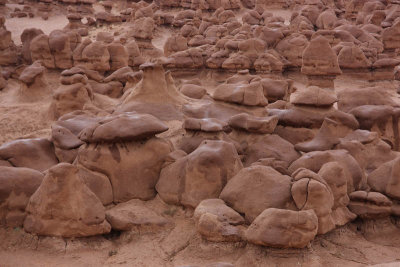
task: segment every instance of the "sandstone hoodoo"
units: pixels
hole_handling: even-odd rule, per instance
[[[68,0],[0,0],[0,241],[0,266],[206,266],[395,266],[399,265],[400,218],[400,0],[161,0],[132,1]]]

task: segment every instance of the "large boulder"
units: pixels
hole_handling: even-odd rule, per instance
[[[107,233],[112,229],[105,219],[105,210],[101,202],[96,196],[85,184],[79,176],[77,167],[66,163],[61,163],[51,168],[44,178],[42,183],[30,199],[26,210],[28,214],[24,222],[24,229],[28,232],[43,235],[70,237],[90,236]]]
[[[324,164],[330,162],[335,161],[341,164],[347,174],[345,175],[348,179],[347,184],[348,190],[348,194],[363,187],[366,185],[366,180],[364,172],[360,167],[358,163],[351,155],[348,151],[341,149],[339,150],[315,151],[304,154],[290,165],[288,169],[290,173],[294,173],[298,169],[302,167],[310,170],[314,172],[318,173]]]
[[[188,155],[184,156],[185,154],[179,156],[168,165],[163,168],[160,175],[160,179],[156,187],[158,193],[165,202],[173,204],[180,204],[195,208],[202,200],[210,198],[217,198],[229,180],[236,175],[241,168],[242,170],[242,164],[235,148],[233,144],[223,141],[206,140],[194,151]]]
[[[162,227],[167,225],[169,221],[152,210],[146,207],[143,200],[134,199],[127,202],[121,203],[117,205],[106,211],[106,217],[107,221],[111,224],[112,229],[120,231],[132,231],[136,230],[141,232],[151,230],[155,230]]]
[[[84,47],[82,47],[83,49],[81,53],[81,59],[84,63],[85,67],[91,70],[95,70],[100,72],[109,71],[110,69],[110,53],[107,47],[103,42],[96,41],[92,43],[91,43]]]
[[[356,215],[348,210],[347,206],[348,206],[350,200],[347,191],[347,183],[348,179],[346,176],[346,172],[343,166],[337,162],[330,162],[323,165],[318,174],[329,186],[332,192],[334,199],[334,203],[332,209],[332,218],[336,226],[341,226],[356,218]]]
[[[7,161],[11,166],[18,167],[24,167],[33,169],[42,172],[57,164],[58,162],[54,151],[54,147],[52,143],[46,139],[39,138],[35,139],[21,139],[13,141],[3,144],[0,148],[0,160]]]
[[[226,83],[221,85],[216,88],[213,94],[213,98],[216,100],[220,100],[226,102],[239,104],[243,105],[254,106],[265,106],[268,104],[268,100],[264,97],[263,88],[260,82],[252,82],[254,83],[245,84],[241,83],[235,84],[230,84]]]
[[[350,199],[349,208],[353,213],[360,217],[364,219],[376,219],[380,218],[387,217],[391,214],[392,210],[392,206],[393,202],[385,195],[378,192],[355,191],[349,195]]]
[[[238,241],[242,239],[243,235],[243,226],[241,226],[245,221],[241,215],[225,204],[223,200],[219,199],[205,199],[195,209],[193,217],[196,223],[197,230],[201,235],[204,238],[210,241]]]
[[[293,33],[282,40],[277,44],[275,49],[290,62],[290,66],[293,67],[300,67],[302,64],[303,52],[308,45],[309,43],[308,39],[303,35],[299,33]]]
[[[231,134],[232,138],[241,144],[241,149],[243,150],[244,158],[243,157],[244,166],[249,166],[260,159],[267,158],[273,158],[285,162],[287,167],[301,156],[299,152],[295,150],[294,145],[282,138],[278,135],[274,134],[258,134],[236,133],[236,131]],[[234,136],[235,133],[238,136]]]
[[[89,85],[81,82],[66,85],[62,84],[53,92],[53,97],[51,105],[49,110],[51,115],[55,119],[57,119],[63,115],[73,111],[79,110],[83,110],[85,104],[90,103],[93,97],[92,91]],[[83,74],[80,78],[84,79]]]
[[[26,215],[25,209],[31,196],[41,184],[44,175],[40,172],[29,168],[23,168],[0,166],[0,225],[6,225],[12,227],[22,226],[24,220]]]
[[[318,234],[323,234],[335,229],[335,224],[332,217],[332,208],[334,204],[334,197],[331,189],[324,179],[321,178],[318,174],[306,169],[299,169],[293,174],[294,182],[291,190],[292,196],[296,205],[299,210],[306,210],[313,209],[318,218]]]
[[[270,208],[289,209],[294,209],[294,206],[290,190],[291,186],[291,178],[282,174],[270,167],[264,166],[251,166],[241,170],[230,180],[220,194],[220,198],[226,202],[230,207],[239,212],[245,214],[245,218],[250,222],[251,222],[266,209]]]
[[[333,88],[333,80],[336,75],[340,75],[342,73],[339,66],[338,59],[336,53],[332,49],[329,42],[326,38],[322,36],[318,36],[310,41],[309,45],[307,47],[303,52],[301,72],[308,76],[308,84]]]
[[[153,32],[155,28],[155,23],[153,19],[149,17],[143,17],[134,21],[134,24],[132,28],[132,35],[134,38],[141,39],[150,39],[150,41],[153,37]]]
[[[304,248],[313,240],[317,233],[318,225],[318,219],[313,210],[299,211],[293,211],[281,209],[270,208],[265,210],[255,219],[246,232],[246,237],[249,242],[259,245],[281,248]]]
[[[368,184],[373,190],[381,193],[396,199],[400,200],[400,157],[393,160],[383,164],[375,170],[369,174],[367,180],[368,180]]]

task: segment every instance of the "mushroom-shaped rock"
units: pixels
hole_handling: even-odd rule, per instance
[[[161,167],[166,157],[171,151],[171,145],[165,140],[155,137],[155,134],[166,131],[168,127],[153,116],[145,114],[138,114],[126,113],[128,114],[115,115],[90,123],[87,127],[83,129],[79,135],[80,139],[88,143],[79,148],[77,160],[78,164],[90,170],[104,174],[110,179],[113,190],[114,202],[123,202],[135,198],[146,200],[153,198],[155,195],[154,187],[158,180]]]
[[[259,245],[281,248],[304,248],[313,240],[317,233],[318,225],[318,218],[313,210],[299,211],[295,211],[280,209],[270,208],[264,210],[253,222],[247,230],[246,233],[246,239],[250,242]]]
[[[241,113],[230,118],[228,123],[230,127],[239,130],[243,130],[248,132],[264,134],[269,134],[273,133],[278,122],[278,116],[259,117],[253,116],[246,113]]]
[[[226,202],[230,207],[239,212],[245,214],[245,218],[250,222],[251,222],[266,209],[271,208],[293,209],[294,206],[290,191],[291,185],[291,178],[281,174],[272,168],[265,166],[251,166],[241,170],[230,180],[220,194],[220,198]]]
[[[90,236],[107,233],[112,229],[105,219],[105,210],[101,202],[96,196],[85,184],[79,176],[77,167],[66,163],[61,163],[49,169],[37,191],[31,197],[26,210],[28,214],[24,222],[24,229],[28,232],[43,235],[70,237]]]
[[[243,227],[241,226],[245,221],[241,215],[225,204],[223,200],[219,199],[205,199],[196,208],[194,212],[194,218],[197,230],[202,236],[204,238],[210,241],[214,241],[218,242],[223,241],[241,241],[243,234]]]
[[[325,81],[318,81],[322,78],[323,79],[332,80],[332,85],[328,86],[333,88],[333,80],[336,75],[340,75],[342,73],[340,69],[337,56],[331,47],[328,40],[321,36],[319,36],[313,39],[312,39],[303,53],[302,65],[301,72],[309,77],[309,85],[318,85],[321,83],[325,84]]]
[[[22,226],[26,215],[25,209],[30,197],[37,189],[40,185],[43,179],[43,174],[40,172],[32,169],[12,167],[0,166],[0,225],[6,225],[10,227],[17,227]]]
[[[173,84],[173,80],[169,73],[165,73],[164,69],[162,65],[157,63],[145,63],[140,66],[140,68],[143,72],[143,77],[141,81],[133,88],[132,92],[128,95],[123,104],[123,105],[127,105],[131,102],[139,101],[149,103],[168,103],[176,105],[186,103],[186,98],[177,90]]]
[[[167,203],[178,204],[195,208],[201,201],[205,199],[218,197],[227,182],[242,168],[242,164],[233,144],[222,141],[206,140],[194,151],[188,155],[179,158],[175,161],[163,168],[160,175],[160,179],[156,185],[156,189],[161,198]]]
[[[110,209],[106,211],[106,217],[107,221],[111,224],[112,229],[120,231],[130,231],[134,230],[142,232],[147,231],[153,231],[157,229],[161,228],[167,225],[169,221],[154,211],[150,209],[145,206],[145,202],[137,199],[133,199],[127,202],[121,203]]]
[[[380,218],[391,215],[391,210],[392,202],[389,198],[382,194],[378,192],[355,191],[349,195],[350,199],[349,208],[353,213],[365,219],[371,219]]]

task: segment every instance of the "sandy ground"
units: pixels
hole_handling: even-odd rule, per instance
[[[389,233],[393,238],[387,238],[387,233],[378,227],[366,238],[360,230],[360,226],[356,223],[347,225],[315,239],[307,249],[279,249],[267,248],[239,242],[235,243],[214,243],[203,240],[196,232],[194,223],[182,209],[177,207],[176,213],[171,217],[166,216],[173,222],[174,226],[149,233],[145,232],[131,232],[116,236],[67,239],[43,237],[37,238],[18,229],[0,229],[0,237],[3,241],[0,246],[0,266],[8,267],[19,266],[119,266],[150,267],[163,266],[167,267],[178,266],[203,266],[217,262],[229,262],[238,267],[285,266],[302,266],[306,267],[329,266],[335,267],[348,266],[352,267],[388,264],[392,266],[400,266],[399,231]],[[379,239],[380,234],[386,236],[386,240],[398,240],[393,243],[386,243]]]

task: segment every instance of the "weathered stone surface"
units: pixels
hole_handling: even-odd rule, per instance
[[[349,211],[347,207],[350,201],[349,197],[347,193],[347,180],[348,182],[347,174],[343,166],[337,162],[330,162],[325,164],[324,164],[318,173],[319,176],[326,181],[330,188],[332,192],[334,199],[334,204],[332,208],[332,218],[336,226],[341,226],[355,219],[356,215]]]
[[[151,115],[147,114],[129,113],[130,112],[119,115],[107,117],[93,124],[86,128],[80,133],[79,138],[84,141],[89,143],[108,142],[131,141],[137,141],[153,137],[158,134],[168,130],[168,127],[163,122]]]
[[[322,88],[315,86],[310,86],[302,89],[298,89],[292,93],[290,97],[290,101],[292,104],[301,105],[315,106],[317,107],[330,106],[337,102],[337,98],[335,92],[330,89]]]
[[[299,169],[293,174],[294,182],[291,188],[292,197],[296,205],[299,210],[306,210],[313,209],[318,218],[318,234],[324,234],[334,229],[336,227],[332,217],[332,208],[334,204],[334,196],[328,184],[318,174],[306,169]]]
[[[248,84],[224,84],[217,87],[213,94],[213,98],[216,100],[219,100],[227,102],[245,105],[252,106],[267,106],[268,102],[263,93],[263,88],[259,82],[255,82]]]
[[[10,167],[0,166],[0,224],[14,227],[22,226],[26,215],[25,209],[31,195],[35,192],[42,182],[44,176],[41,172],[27,168]]]
[[[278,116],[258,117],[254,116],[244,113],[233,116],[229,120],[229,126],[235,129],[247,131],[253,133],[265,134],[269,134],[273,133],[276,126],[278,122]]]
[[[12,166],[19,167],[25,167],[40,171],[44,171],[57,164],[58,162],[54,152],[54,146],[49,140],[45,139],[41,139],[21,139],[13,141],[3,144],[0,148],[0,159],[8,161]]]
[[[159,181],[156,187],[158,193],[162,199],[168,203],[175,204],[180,204],[195,208],[201,201],[205,199],[218,197],[220,193],[228,181],[242,168],[242,164],[233,144],[227,142],[206,140],[194,151],[190,154],[179,158],[174,162],[164,167],[161,172]]]
[[[392,201],[384,195],[378,192],[354,191],[349,196],[350,198],[349,209],[358,216],[362,218],[367,219],[381,218],[390,215],[391,209]]]
[[[194,214],[194,218],[196,222],[197,231],[202,235],[202,237],[210,241],[214,241],[218,242],[225,241],[241,241],[243,234],[243,226],[238,226],[244,223],[244,219],[235,211],[227,206],[222,200],[218,199],[209,199],[201,201],[195,210]]]
[[[375,170],[369,174],[367,178],[368,184],[373,190],[381,193],[396,199],[400,199],[400,188],[399,190],[400,182],[400,157],[383,164]]]
[[[105,211],[103,205],[93,192],[86,186],[78,174],[78,168],[70,164],[62,163],[50,168],[38,189],[30,199],[26,210],[28,214],[24,222],[24,229],[28,232],[43,235],[70,237],[88,236],[108,233],[111,229],[110,225],[105,221]]]
[[[246,232],[246,237],[248,241],[259,245],[281,248],[301,248],[305,247],[313,240],[317,233],[318,225],[318,219],[313,210],[301,211],[295,211],[280,209],[270,208],[265,210],[255,219]]]
[[[92,171],[98,172],[107,176],[111,182],[113,193],[113,202],[117,203],[127,201],[134,198],[145,200],[152,199],[155,195],[155,186],[159,178],[161,168],[164,162],[166,155],[171,152],[171,146],[167,141],[157,138],[152,138],[147,141],[136,142],[108,143],[100,145],[93,143],[82,145],[78,152],[77,163]]]
[[[341,71],[338,62],[337,56],[331,48],[327,39],[321,36],[311,40],[311,41],[307,47],[304,51],[303,55],[303,59],[301,72],[307,75],[337,75],[341,74]]]
[[[261,213],[266,209],[270,208],[293,209],[293,202],[290,191],[291,185],[291,177],[283,175],[270,167],[262,166],[251,166],[241,170],[229,181],[221,193],[220,198],[226,202],[230,207],[239,212],[245,214],[245,217],[250,223]]]
[[[113,229],[121,231],[130,231],[134,230],[142,232],[145,231],[153,231],[163,227],[167,225],[169,221],[152,210],[145,206],[143,201],[136,199],[135,199],[119,204],[112,208],[106,211],[106,218],[109,223]]]
[[[349,175],[347,176],[349,180],[347,181],[348,193],[352,192],[360,188],[365,185],[366,181],[365,175],[363,171],[358,163],[351,155],[348,151],[344,150],[329,150],[325,151],[317,151],[311,152],[304,154],[290,165],[288,170],[291,173],[302,167],[310,170],[314,172],[318,172],[324,164],[330,162],[335,161],[341,164]]]

